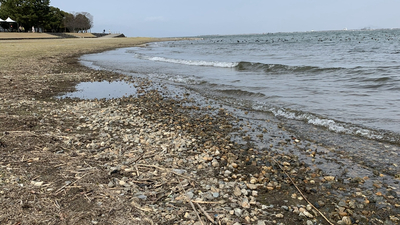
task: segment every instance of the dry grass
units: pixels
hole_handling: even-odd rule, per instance
[[[49,39],[57,38],[57,36],[45,33],[27,33],[5,32],[1,32],[0,35],[0,40],[3,39],[36,39],[41,38],[39,39],[46,38],[51,38]]]
[[[67,33],[70,35],[81,38],[96,38],[96,36],[91,33]]]
[[[108,39],[90,38],[68,39],[46,39],[0,40],[0,87],[0,98],[8,98],[21,99],[38,98],[38,92],[42,98],[49,97],[65,91],[71,91],[76,83],[90,80],[92,76],[95,77],[92,73],[82,74],[83,69],[77,60],[78,56],[87,53],[94,53],[118,48],[135,46],[152,41],[161,41],[167,39],[143,38],[112,38]]]
[[[127,38],[105,39],[83,39],[62,39],[40,40],[0,40],[0,50],[1,48],[0,57],[0,71],[4,73],[12,72],[22,67],[28,68],[32,66],[33,63],[42,63],[40,60],[51,57],[58,57],[65,54],[72,55],[102,51],[119,47],[126,47],[140,44],[151,41],[155,41],[159,39],[147,38]]]

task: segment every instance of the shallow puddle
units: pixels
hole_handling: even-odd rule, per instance
[[[113,98],[119,98],[125,96],[136,95],[137,91],[135,87],[130,83],[125,82],[121,81],[108,82],[106,81],[101,82],[82,82],[76,86],[77,91],[71,93],[67,93],[59,98],[68,98],[66,97],[72,98],[91,99],[95,99],[95,98],[99,99],[106,98],[108,99]]]

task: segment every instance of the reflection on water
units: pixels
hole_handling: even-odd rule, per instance
[[[102,82],[82,82],[76,86],[77,92],[68,93],[60,97],[63,98],[70,97],[70,98],[93,99],[97,98],[98,99],[106,98],[108,99],[115,98],[119,98],[125,96],[136,95],[137,91],[135,87],[131,84],[126,82],[121,81],[117,81],[113,82],[104,81]]]

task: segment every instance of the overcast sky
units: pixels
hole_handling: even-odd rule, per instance
[[[153,37],[175,37],[220,34],[238,34],[257,33],[331,30],[373,28],[400,28],[400,0],[394,0],[195,0],[104,0],[51,0],[51,5],[57,7],[66,12],[88,12],[94,16],[94,26],[91,32],[102,32],[105,28],[106,32],[120,32],[130,37],[142,36]]]

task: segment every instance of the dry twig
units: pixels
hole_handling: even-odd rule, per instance
[[[217,202],[205,201],[192,201],[192,202],[200,204],[223,204],[226,202],[222,200],[221,200]]]
[[[166,171],[174,174],[181,177],[186,178],[184,179],[192,180],[192,178],[182,175],[171,170],[173,169],[169,168],[163,168],[158,166],[152,165],[140,164],[136,164],[136,166],[141,167],[150,167],[155,168],[157,169]]]
[[[204,223],[197,211],[193,203],[184,193],[184,190],[181,182],[178,178],[179,184],[179,186],[181,190],[183,195],[185,196],[187,200],[190,204],[193,210],[197,216],[201,224],[204,225]]]
[[[74,184],[83,178],[90,173],[87,173],[85,174],[79,178],[77,179],[73,182],[67,184],[58,189],[55,193],[56,196],[59,192],[60,192],[66,187],[70,185]]]
[[[201,211],[206,217],[206,218],[212,222],[214,225],[215,222],[211,216],[197,203],[196,204]]]
[[[316,210],[330,225],[334,225],[326,216],[311,203],[302,192],[299,188],[294,182],[293,180],[289,175],[276,160],[272,157],[271,157],[272,159],[280,168],[290,180],[291,182],[303,198],[306,202],[312,206],[312,208]]]

